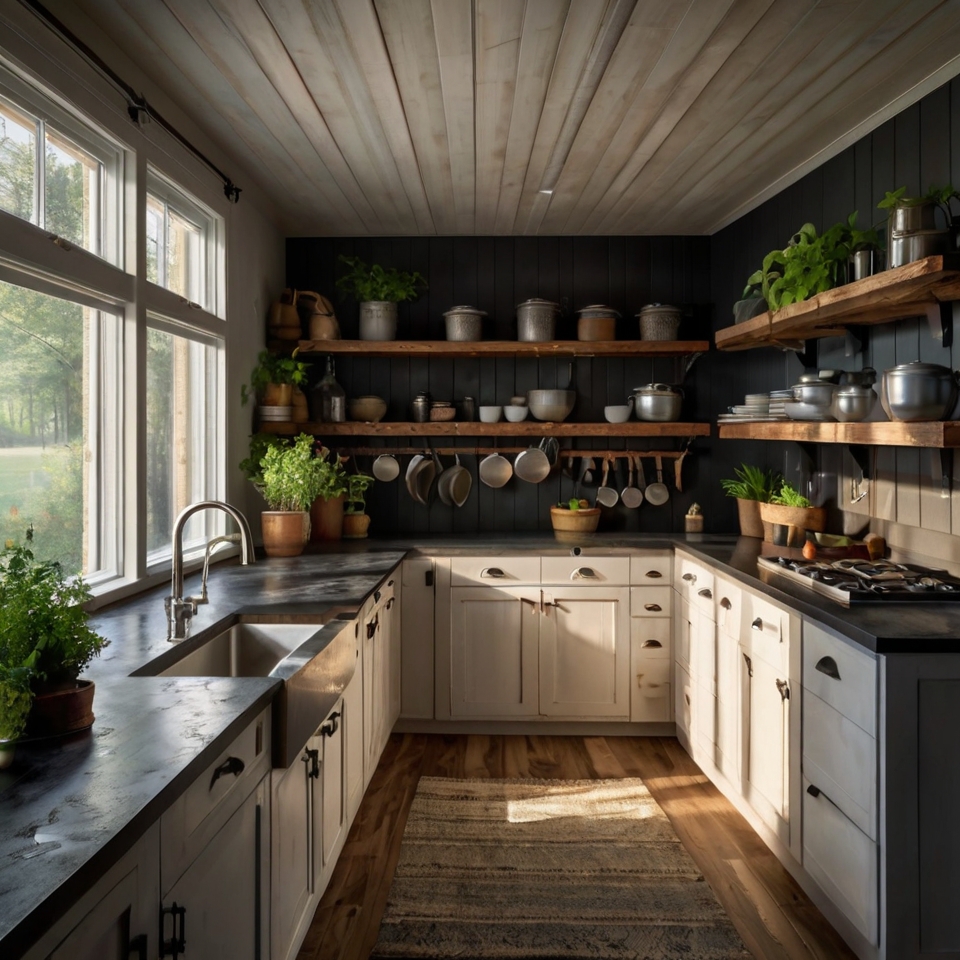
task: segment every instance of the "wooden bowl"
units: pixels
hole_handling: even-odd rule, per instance
[[[574,510],[554,506],[550,508],[551,514],[551,520],[555,533],[592,533],[596,531],[599,522],[601,511],[599,507],[585,508]]]

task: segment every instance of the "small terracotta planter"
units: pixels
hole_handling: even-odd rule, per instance
[[[310,513],[312,527],[311,540],[316,541],[341,540],[343,533],[344,511],[344,496],[329,499],[319,498],[313,502]]]
[[[73,685],[66,685],[62,688],[35,694],[24,732],[25,737],[44,737],[68,734],[86,729],[95,721],[92,707],[95,690],[94,682],[87,680],[77,680]]]
[[[817,532],[825,531],[826,524],[826,509],[821,507],[794,507],[768,503],[760,503],[760,515],[764,525],[764,538],[780,546],[802,546],[805,540],[805,531],[809,530]],[[778,528],[787,528],[783,536],[784,542],[779,542]],[[771,529],[768,533],[767,524],[771,525]]]
[[[262,511],[261,516],[261,526],[265,553],[270,557],[287,557],[300,555],[303,551],[309,535],[310,515],[304,511]]]
[[[741,535],[751,537],[764,538],[764,529],[760,514],[760,502],[756,500],[750,500],[737,498],[737,502]]]
[[[367,538],[371,518],[365,514],[347,513],[343,515],[343,523],[342,534],[344,539]]]
[[[269,383],[264,389],[262,401],[262,405],[267,406],[291,406],[293,402],[293,386],[290,384],[281,384]]]

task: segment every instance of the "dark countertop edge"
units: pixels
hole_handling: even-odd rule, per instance
[[[50,924],[52,915],[58,921],[129,852],[146,832],[210,763],[218,756],[226,743],[236,737],[274,698],[282,682],[276,680],[269,685],[244,709],[229,721],[225,727],[175,776],[64,881],[55,888],[0,939],[4,956],[21,956],[38,941]]]

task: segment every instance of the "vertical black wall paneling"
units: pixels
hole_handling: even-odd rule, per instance
[[[516,339],[515,309],[518,302],[515,292],[514,269],[514,237],[497,237],[495,241],[495,258],[492,294],[495,302],[494,315],[494,339],[503,340]]]
[[[651,258],[649,237],[626,237],[625,242],[625,277],[623,311],[625,316],[627,335],[629,339],[639,338],[638,322],[635,315],[639,313],[642,307],[652,300],[651,291],[650,270]]]
[[[651,249],[651,297],[653,302],[671,303],[674,295],[673,278],[673,237],[651,237],[650,241]]]
[[[459,265],[469,286],[469,273],[475,270],[475,242],[470,238],[464,238],[458,243],[450,238],[438,238],[429,242],[430,308],[428,322],[431,339],[445,340],[445,320],[442,314],[454,304],[455,272]],[[433,400],[454,401],[453,365],[447,359],[431,358],[429,366],[429,390]],[[467,243],[474,252],[474,257],[470,257]],[[458,264],[457,252],[463,261]]]
[[[823,165],[823,206],[821,220],[824,231],[839,221],[845,221],[854,208],[855,180],[855,159],[853,151],[849,148]]]
[[[800,181],[803,212],[801,223],[798,223],[794,230],[798,229],[805,221],[813,222],[819,233],[824,226],[822,218],[823,204],[823,167],[818,167]]]
[[[950,111],[950,87],[946,85],[939,88],[924,98],[920,103],[920,189],[925,191],[932,186],[942,187],[951,182],[951,171],[950,142],[951,134]]]
[[[926,185],[921,183],[920,156],[920,104],[914,104],[903,111],[894,118],[895,144],[894,158],[896,187],[905,185],[909,196],[917,196],[926,190]]]

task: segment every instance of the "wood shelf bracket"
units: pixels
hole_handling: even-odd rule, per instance
[[[955,301],[945,300],[927,304],[926,315],[932,337],[940,342],[944,348],[949,348],[953,341],[953,310]]]

